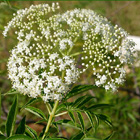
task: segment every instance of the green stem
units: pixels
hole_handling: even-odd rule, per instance
[[[43,140],[44,140],[44,139],[48,132],[53,118],[55,116],[55,112],[59,102],[59,100],[56,100],[52,111],[50,114],[48,122],[43,136],[42,139]]]
[[[51,114],[51,109],[50,105],[46,102],[46,105],[49,115]]]
[[[54,116],[56,117],[67,114],[69,112],[65,111],[67,112],[63,112],[56,115]]]
[[[69,55],[72,50],[74,46],[70,47],[70,49],[68,51],[67,55]],[[74,43],[78,40],[79,36],[78,36],[74,39]],[[83,32],[81,31],[78,33],[81,34]]]
[[[71,57],[79,55],[85,53],[83,52],[78,52],[70,55]]]

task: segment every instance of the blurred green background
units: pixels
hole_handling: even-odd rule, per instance
[[[136,56],[135,62],[133,66],[127,66],[126,82],[119,88],[117,92],[113,94],[105,91],[99,88],[93,90],[85,94],[90,94],[97,97],[97,103],[109,103],[114,105],[114,107],[108,109],[102,110],[96,110],[103,113],[109,117],[114,126],[113,130],[115,132],[112,138],[114,140],[140,140],[140,63],[140,54],[138,51]],[[121,27],[125,29],[131,35],[140,36],[140,1],[63,1],[59,1],[61,7],[60,12],[64,12],[64,11],[76,8],[80,8],[91,9],[100,14],[108,18],[113,24],[117,24]],[[2,32],[8,21],[12,18],[14,13],[19,9],[23,8],[28,7],[32,4],[49,3],[53,3],[49,1],[21,1],[13,2],[7,1],[0,3],[0,87],[2,94],[3,94],[10,90],[11,88],[10,80],[8,80],[7,75],[7,68],[6,66],[8,59],[10,53],[9,52],[14,46],[17,42],[16,43],[16,38],[12,31],[9,32],[9,36],[5,39],[2,35]],[[4,120],[6,119],[9,108],[13,100],[13,95],[2,96],[2,120],[0,123],[3,129]],[[42,125],[34,125],[33,122],[37,120],[37,118],[23,110],[18,114],[17,121],[21,120],[21,116],[27,114],[27,123],[34,129],[40,132],[43,127]],[[101,122],[100,126],[99,126],[97,135],[100,137],[103,137],[111,131],[112,131],[107,125]],[[82,76],[79,84],[92,84],[93,80],[90,71],[88,73]],[[62,135],[68,137],[74,133],[74,130],[70,128],[60,128]],[[22,106],[29,98],[25,96],[20,95],[19,102],[19,106]],[[38,106],[44,110],[45,110],[44,104]],[[87,119],[85,116],[85,120]],[[88,126],[88,120],[87,123]]]

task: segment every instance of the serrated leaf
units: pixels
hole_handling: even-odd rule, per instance
[[[87,116],[90,122],[93,129],[94,131],[94,124],[92,114],[90,112],[86,111],[85,113]]]
[[[81,132],[80,132],[71,138],[69,139],[72,140],[81,140],[82,138],[85,134],[85,133]],[[88,127],[90,128],[86,129],[86,134],[88,132],[90,131],[92,127]]]
[[[91,114],[94,116],[95,120],[95,134],[96,134],[98,126],[99,126],[99,119],[98,115],[94,114]]]
[[[112,127],[113,127],[112,123],[108,120],[108,117],[102,114],[98,114],[99,119],[103,121],[107,124],[111,126]]]
[[[25,109],[30,112],[43,119],[46,119],[46,117],[44,113],[39,109],[34,107],[29,106],[28,105]]]
[[[82,97],[77,98],[72,105],[73,107],[77,107],[86,97],[84,96],[80,96]]]
[[[87,108],[87,110],[93,110],[103,108],[111,107],[113,105],[105,104],[95,104],[97,105],[93,105]]]
[[[33,139],[27,136],[23,135],[16,135],[12,136],[6,139],[7,140],[33,140]]]
[[[25,130],[25,120],[26,116],[24,116],[16,130],[16,133],[14,134],[24,134]]]
[[[95,117],[96,125],[99,126],[99,119],[97,115],[96,114],[92,115]]]
[[[90,85],[78,85],[74,87],[70,92],[66,94],[65,100],[66,100],[72,97],[84,92],[90,90],[94,88],[96,86]]]
[[[77,112],[78,117],[82,130],[85,131],[85,129],[84,120],[82,115],[81,112]]]
[[[39,96],[38,98],[33,98],[28,101],[25,105],[21,107],[21,111],[24,107],[25,108],[30,105],[34,103],[38,102],[42,100]]]
[[[81,108],[87,104],[91,99],[95,98],[96,97],[89,96],[85,96],[85,98],[79,103],[77,107]]]
[[[18,101],[17,96],[15,96],[15,99],[12,105],[8,114],[7,120],[6,123],[6,133],[8,137],[11,136],[14,129],[16,116],[17,108],[18,105],[16,104],[18,103],[17,99]]]
[[[37,132],[31,128],[27,125],[26,124],[26,128],[31,136],[36,139],[39,138],[37,136]]]
[[[83,134],[85,133],[81,132],[79,133],[70,139],[71,140],[81,140],[81,138],[85,135]]]
[[[80,130],[81,129],[79,125],[80,124],[74,123],[72,122],[74,121],[64,119],[62,120],[60,120],[53,123],[55,123],[59,125],[62,125],[70,127],[75,128]]]
[[[73,112],[69,111],[68,113],[73,122],[75,123],[75,117]]]

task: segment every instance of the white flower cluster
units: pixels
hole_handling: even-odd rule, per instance
[[[53,14],[59,7],[58,3],[53,3],[51,7],[47,4],[42,4],[34,6],[31,6],[27,9],[17,11],[17,14],[14,14],[14,17],[5,28],[3,35],[6,36],[8,31],[11,27],[15,27],[19,29],[15,33],[19,42],[13,49],[8,63],[9,77],[11,80],[14,88],[23,93],[35,98],[39,96],[46,102],[49,100],[60,100],[64,97],[62,96],[67,93],[70,85],[78,80],[80,73],[82,73],[88,69],[91,69],[95,78],[95,84],[98,86],[103,86],[107,90],[111,89],[115,91],[118,85],[124,81],[125,72],[123,67],[125,63],[132,63],[133,58],[133,54],[135,43],[132,41],[127,39],[127,33],[122,29],[117,26],[112,26],[108,20],[98,15],[92,10],[81,9],[77,9],[65,12],[64,14]],[[78,67],[78,64],[82,66],[80,70]]]
[[[92,69],[95,80],[95,85],[98,86],[102,86],[107,90],[111,89],[114,91],[116,90],[118,86],[124,82],[125,73],[124,66],[127,63],[132,65],[135,43],[127,38],[127,34],[123,29],[118,27],[117,25],[113,26],[111,24],[107,19],[102,17],[98,15],[93,11],[91,10],[81,9],[74,9],[76,10],[68,11],[63,14],[61,18],[63,22],[65,21],[69,25],[71,30],[73,30],[74,34],[78,33],[77,36],[83,40],[82,48],[81,63],[83,70],[79,73],[82,73],[88,69]]]

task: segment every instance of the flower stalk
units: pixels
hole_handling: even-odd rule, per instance
[[[47,101],[46,104],[46,105],[49,115],[51,114],[51,108],[49,104],[48,103]]]
[[[44,140],[44,139],[48,132],[53,118],[55,115],[56,110],[59,103],[59,100],[56,100],[52,111],[50,114],[48,122],[43,136],[42,139],[43,140]]]

